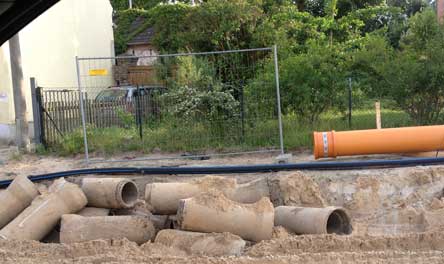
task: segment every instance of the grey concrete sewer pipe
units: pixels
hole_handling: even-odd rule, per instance
[[[258,179],[245,183],[241,184],[237,184],[236,188],[235,188],[234,192],[228,194],[228,198],[235,201],[242,203],[254,203],[258,201],[264,197],[270,197],[270,191],[268,183],[268,179],[266,177]]]
[[[345,209],[338,207],[311,208],[288,206],[280,206],[275,208],[275,219],[274,224],[277,226],[282,226],[289,230],[298,234],[333,234],[346,235],[352,233],[351,219]]]
[[[83,178],[81,187],[88,200],[88,206],[94,207],[115,209],[124,208],[131,208],[136,204],[138,197],[138,189],[135,183],[129,179],[121,178]]]
[[[229,233],[207,233],[193,232],[170,229],[160,230],[155,239],[155,243],[158,243],[184,251],[189,254],[194,254],[210,256],[222,256],[241,255],[246,245],[246,241],[236,235]]]
[[[39,194],[37,187],[25,176],[17,176],[12,182],[7,189],[0,193],[0,228],[2,228],[15,218],[18,215],[27,207],[30,205],[34,198],[38,196]]]
[[[180,229],[189,231],[204,232],[214,232],[218,233],[229,232],[245,239],[257,242],[262,240],[271,239],[274,219],[274,209],[272,204],[268,198],[264,198],[253,204],[243,204],[232,201],[225,197],[222,193],[215,192],[201,194],[195,197],[181,200],[178,208],[177,218]]]
[[[82,242],[100,239],[120,239],[125,238],[136,243],[141,244],[153,239],[155,234],[155,229],[151,221],[147,217],[133,216],[97,216],[87,217],[71,214],[67,214],[62,216],[60,235],[60,241],[63,243],[69,243]]]
[[[147,184],[145,190],[145,201],[153,207],[153,212],[159,214],[176,214],[180,200],[193,197],[205,192],[213,190],[221,191],[224,195],[234,201],[242,203],[253,203],[258,201],[263,197],[269,197],[269,191],[267,181],[266,179],[260,179],[247,183],[238,185],[235,179],[229,179],[222,177],[212,176],[208,176],[191,182],[157,183]]]
[[[84,208],[87,203],[87,199],[82,191],[77,185],[67,182],[62,178],[55,181],[50,188],[51,192],[46,193],[36,197],[30,205],[12,221],[2,229],[0,231],[0,237],[5,239],[26,240],[41,240],[55,227],[63,214],[75,213]]]
[[[156,230],[160,230],[171,227],[171,223],[168,219],[169,215],[154,215],[149,211],[145,209],[144,210],[140,210],[140,209],[136,207],[137,208],[132,208],[118,209],[112,210],[111,215],[117,215],[115,216],[126,215],[144,217],[149,219],[153,224],[156,229]]]
[[[75,214],[86,217],[101,216],[108,216],[110,213],[110,209],[106,208],[87,207],[86,207]]]

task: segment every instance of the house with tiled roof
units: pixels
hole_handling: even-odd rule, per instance
[[[148,66],[153,65],[156,59],[155,57],[149,57],[150,56],[154,56],[158,55],[158,52],[152,43],[152,39],[154,35],[154,31],[153,27],[147,27],[144,25],[146,19],[139,17],[133,21],[130,27],[130,32],[135,32],[141,28],[146,27],[142,30],[131,39],[127,43],[127,51],[124,53],[127,55],[133,55],[137,57],[141,56],[144,58],[139,58],[137,61],[137,66]],[[147,57],[143,57],[144,56],[149,56]]]

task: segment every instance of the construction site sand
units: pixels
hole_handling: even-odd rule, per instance
[[[57,244],[48,244],[30,241],[0,241],[0,263],[204,263],[274,263],[444,263],[444,201],[443,197],[444,179],[444,166],[342,171],[313,171],[297,173],[291,172],[239,175],[234,176],[240,183],[260,177],[268,177],[272,200],[275,205],[283,204],[305,206],[317,206],[332,205],[345,207],[353,217],[354,233],[350,236],[325,235],[297,236],[280,227],[274,229],[273,238],[248,247],[241,257],[212,257],[192,256],[180,250],[175,250],[159,244],[149,243],[140,246],[126,240],[101,240],[69,245]],[[196,180],[195,176],[173,177],[155,176],[135,179],[138,183],[162,181],[162,182]],[[48,172],[56,170],[40,158],[36,164],[42,172],[41,164],[46,164]],[[3,171],[9,171],[18,166],[14,161],[9,168],[7,163]],[[32,165],[27,165],[26,170],[32,171]],[[215,165],[225,161],[213,160]],[[65,164],[60,169],[72,167]]]

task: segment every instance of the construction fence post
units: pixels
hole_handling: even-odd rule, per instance
[[[83,132],[84,142],[85,160],[87,165],[89,162],[89,157],[88,144],[86,126],[86,121],[84,105],[84,101],[83,92],[81,88],[80,72],[79,65],[79,60],[77,56],[75,57],[76,65],[77,77],[78,87],[80,106],[81,117]]]
[[[277,100],[278,120],[279,132],[280,150],[280,154],[283,155],[284,153],[283,131],[282,119],[281,104],[280,95],[279,74],[278,62],[277,45],[273,45],[273,54],[275,70],[275,74],[276,92]]]

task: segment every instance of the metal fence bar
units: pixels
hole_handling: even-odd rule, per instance
[[[283,130],[282,119],[281,105],[280,94],[279,77],[278,60],[277,45],[274,45],[273,48],[275,70],[275,74],[276,90],[277,100],[278,118],[279,132],[280,150],[281,154],[284,154]]]
[[[81,87],[80,73],[79,64],[79,60],[77,56],[75,58],[77,75],[78,89],[79,94],[80,108],[82,124],[84,141],[85,159],[87,165],[89,162],[89,157],[88,144],[86,127],[85,112],[83,98],[83,93]]]
[[[170,54],[147,55],[136,56],[138,57],[136,58],[147,58],[168,57],[192,56],[199,55],[205,55],[220,54],[237,53],[241,52],[262,51],[271,51],[274,49],[269,47],[268,47],[263,48],[246,49],[232,50],[223,51],[201,52],[180,53]],[[132,59],[135,57],[133,56],[118,56],[114,57],[79,57],[76,59],[80,61],[83,60],[99,60],[120,59]]]
[[[208,52],[167,54],[147,56],[135,56],[76,58],[76,66],[78,83],[79,105],[84,141],[86,163],[91,162],[88,145],[92,139],[86,139],[90,133],[112,137],[117,144],[124,144],[126,149],[173,151],[184,152],[193,156],[216,156],[211,152],[230,152],[222,155],[235,155],[239,153],[258,153],[274,151],[279,143],[280,153],[284,153],[283,133],[280,100],[279,86],[277,47],[266,48]],[[95,137],[98,148],[105,147],[107,152],[115,150],[106,147],[108,143],[100,137]],[[274,78],[261,79],[262,71],[272,72],[275,67]],[[63,122],[66,105],[63,101],[60,108],[61,116],[58,121]],[[106,89],[116,82],[118,87],[111,89]]]

